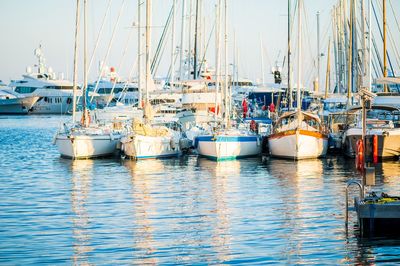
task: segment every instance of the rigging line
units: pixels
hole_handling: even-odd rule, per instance
[[[372,38],[375,54],[376,57],[379,63],[380,69],[381,67],[381,73],[383,73],[383,63],[380,55],[379,52],[376,42],[375,38]],[[371,31],[372,35],[373,37],[373,34]]]
[[[394,18],[396,22],[395,24],[397,25],[399,32],[400,34],[400,25],[398,19],[397,21],[397,17],[395,13],[394,9],[392,5],[391,0],[389,0],[389,4],[391,8],[393,15]]]
[[[203,56],[202,59],[200,63],[199,70],[201,69],[205,59],[207,51],[208,51],[209,46],[213,33],[215,29],[215,21],[210,32],[209,38],[208,38],[204,53],[203,52]]]
[[[112,0],[109,0],[107,8],[105,13],[103,19],[99,32],[99,33],[96,40],[95,46],[92,53],[91,58],[89,62],[88,70],[87,70],[89,74],[93,63],[95,54],[97,50],[99,44],[100,38],[103,32],[104,27],[107,16],[108,16],[111,5]]]
[[[169,36],[170,31],[168,29],[166,36],[165,34],[165,38],[162,40],[160,40],[160,42],[162,41],[160,52],[160,53],[157,58],[155,58],[154,57],[153,62],[155,62],[154,69],[152,71],[152,75],[155,76],[158,70],[158,68],[161,62],[161,60],[167,46],[165,40],[167,40]]]
[[[137,66],[138,57],[136,57],[136,59],[130,70],[127,81],[126,81],[122,90],[117,100],[120,101],[122,99],[122,95],[124,95],[123,99],[124,98],[125,98],[127,92],[128,86],[128,84],[133,74],[136,69],[135,69]]]
[[[104,61],[105,62],[107,61],[111,50],[112,45],[114,41],[116,30],[120,20],[122,13],[124,9],[125,4],[125,0],[123,0],[117,19],[116,23],[113,30],[112,34],[107,51],[105,56]],[[95,87],[93,91],[96,92],[98,88],[102,73],[103,73],[105,66],[105,64],[103,64],[101,68],[101,72],[97,80]],[[94,94],[93,94],[90,100],[91,101],[93,100]]]
[[[316,61],[317,59],[312,51],[310,38],[306,38],[306,35],[305,35],[307,32],[309,37],[310,35],[310,30],[308,20],[308,15],[306,11],[304,3],[303,2],[302,9],[303,9],[305,25],[306,31],[304,31],[302,39],[306,39],[307,41],[309,51],[308,51],[312,61],[313,61],[313,64],[309,64],[309,66],[308,71],[303,72],[308,74],[308,83],[310,83],[313,79],[313,75],[316,70],[317,70]],[[305,87],[305,84],[302,85]]]
[[[171,7],[169,14],[159,41],[151,64],[151,71],[153,74],[153,76],[156,71],[155,72],[155,67],[158,63],[160,55],[162,52],[164,44],[164,40],[165,40],[169,30],[169,26],[172,18],[173,8]]]
[[[388,38],[392,49],[395,54],[396,64],[397,62],[398,67],[400,67],[400,65],[399,58],[400,58],[398,49],[397,48],[394,43],[394,40],[392,32],[388,24],[387,26],[388,34]],[[382,11],[383,12],[381,4],[379,4],[380,11]],[[397,18],[396,21],[397,23]],[[394,76],[394,73],[393,74]]]
[[[134,31],[133,32],[134,27],[131,27],[127,40],[125,44],[124,50],[120,61],[118,65],[117,69],[122,69],[122,66],[125,61],[126,57],[127,56],[125,56],[128,49],[129,42],[132,36]],[[117,83],[117,78],[115,78],[113,82],[113,85],[110,94],[111,95],[113,94]],[[111,96],[107,102],[106,107],[108,107],[112,99],[111,100]],[[129,76],[127,82],[129,82],[130,78]]]
[[[377,23],[381,38],[383,41],[383,36],[382,29],[378,26],[380,25],[379,22],[376,12],[375,6],[374,5],[372,1],[372,7],[375,18]],[[387,49],[386,54],[389,64],[390,68],[393,74],[394,74],[393,66],[392,65],[388,50]]]

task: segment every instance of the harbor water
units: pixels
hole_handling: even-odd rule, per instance
[[[339,156],[330,156],[325,159],[297,161],[269,159],[263,162],[260,158],[221,162],[216,162],[194,156],[185,156],[174,159],[133,161],[117,159],[71,160],[61,158],[51,140],[60,124],[71,118],[56,116],[1,116],[0,124],[0,265],[29,265],[38,264],[61,265],[80,264],[103,265],[185,264],[190,265],[219,264],[306,264],[332,265],[349,264],[400,263],[400,241],[390,239],[362,239],[358,238],[355,213],[351,213],[349,230],[347,236],[344,224],[345,188],[348,180],[359,177],[353,160]],[[383,190],[389,194],[400,195],[400,163],[395,161],[377,164],[377,191]]]

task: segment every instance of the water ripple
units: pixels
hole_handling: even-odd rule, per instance
[[[45,116],[0,117],[0,210],[0,264],[107,264],[111,265],[130,264],[200,265],[207,264],[244,264],[248,265],[285,264],[368,264],[379,263],[396,264],[400,262],[400,242],[387,240],[367,241],[356,238],[355,216],[351,216],[351,228],[347,240],[344,228],[344,201],[345,181],[358,176],[353,163],[341,157],[331,157],[323,160],[291,161],[270,159],[263,164],[259,158],[228,162],[215,162],[193,156],[188,156],[172,160],[122,161],[115,159],[72,161],[60,158],[51,141],[57,128],[67,117]],[[395,195],[400,189],[400,162],[385,162],[377,166],[377,186]]]

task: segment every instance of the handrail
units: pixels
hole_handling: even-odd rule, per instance
[[[346,204],[345,219],[345,223],[346,233],[347,235],[348,227],[348,214],[349,208],[348,201],[349,187],[352,185],[357,185],[359,188],[360,196],[360,200],[364,199],[364,187],[359,181],[351,180],[347,183],[346,190]]]

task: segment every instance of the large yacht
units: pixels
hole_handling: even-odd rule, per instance
[[[38,60],[37,72],[33,72],[31,67],[27,67],[27,73],[22,76],[23,78],[19,80],[11,80],[9,87],[11,88],[17,93],[27,96],[36,96],[40,98],[38,100],[29,111],[34,114],[65,114],[72,110],[72,82],[64,79],[61,74],[59,79],[51,68],[45,65],[45,59],[42,53],[41,47],[37,48],[34,53]]]
[[[17,93],[10,89],[0,80],[0,114],[28,114],[29,111],[39,98],[40,97],[34,96],[29,96],[25,97],[25,96]]]

